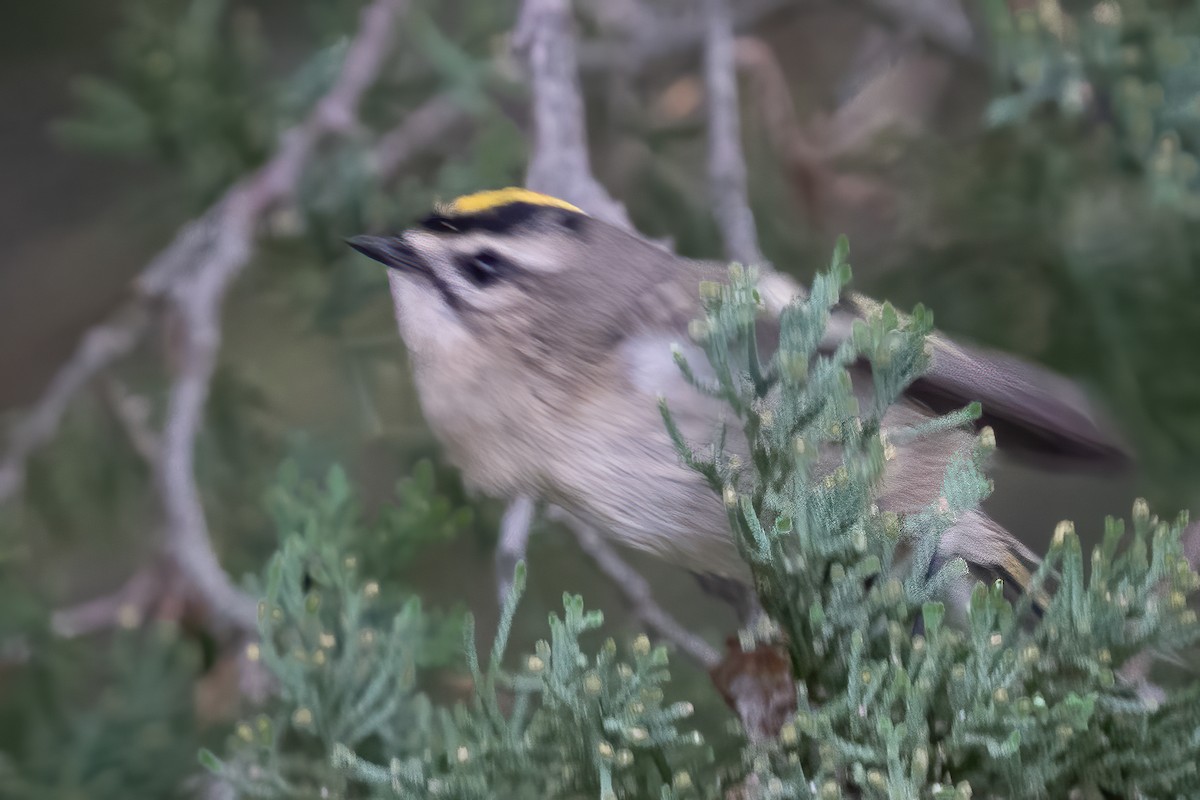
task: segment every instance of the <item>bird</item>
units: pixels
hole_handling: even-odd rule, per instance
[[[628,547],[653,553],[699,575],[743,585],[750,577],[732,539],[726,507],[701,476],[682,463],[658,408],[661,397],[690,441],[712,440],[715,421],[725,412],[720,401],[698,393],[679,370],[674,350],[694,365],[704,361],[703,351],[688,337],[689,323],[703,314],[700,283],[728,281],[728,263],[684,258],[632,232],[595,218],[565,200],[514,186],[466,195],[440,207],[400,234],[355,236],[347,241],[355,250],[385,265],[401,338],[406,346],[425,420],[470,488],[501,500],[530,496],[563,509]],[[882,418],[883,427],[911,425],[977,400],[983,407],[979,424],[992,427],[1000,447],[1081,464],[1124,464],[1127,453],[1081,390],[1067,378],[1003,354],[963,345],[933,334],[931,367]],[[937,500],[949,461],[974,442],[975,432],[959,427],[897,447],[885,470],[877,506],[899,514],[922,511]],[[938,542],[937,561],[963,557],[975,578],[998,579],[1021,592],[1038,561],[1034,553],[980,509],[962,514]],[[877,302],[848,292],[833,313],[824,343],[831,348],[850,334],[852,323],[878,312]],[[775,318],[800,290],[785,273],[766,269],[758,282],[767,318]],[[869,367],[851,369],[856,391],[869,392]]]

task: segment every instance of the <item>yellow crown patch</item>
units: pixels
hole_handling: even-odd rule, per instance
[[[446,207],[446,212],[452,214],[474,214],[488,211],[515,203],[524,203],[565,209],[576,213],[585,214],[581,209],[561,199],[520,187],[508,187],[503,189],[483,191],[459,197]]]

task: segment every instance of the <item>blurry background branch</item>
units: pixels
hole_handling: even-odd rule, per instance
[[[758,244],[753,215],[749,205],[746,167],[740,132],[741,116],[738,93],[732,16],[726,0],[704,0],[706,24],[705,53],[705,82],[707,90],[707,122],[708,164],[711,201],[728,258],[746,265],[761,264],[764,260]]]
[[[708,30],[707,20],[697,4],[690,4],[690,8],[674,8],[667,12],[653,9],[650,5],[637,0],[615,3],[600,0],[594,3],[596,15],[604,20],[609,36],[602,40],[582,42],[579,48],[579,64],[584,71],[608,70],[619,64],[625,69],[633,71],[644,69],[652,62],[680,56],[703,46]],[[734,4],[731,10],[733,25],[739,29],[750,28],[772,14],[789,9],[816,9],[830,6],[833,0],[743,0]]]
[[[35,451],[53,438],[72,400],[107,366],[130,352],[147,331],[150,320],[146,302],[136,302],[113,315],[112,319],[95,327],[84,335],[74,355],[61,367],[36,404],[8,432],[8,441],[0,467],[0,504],[9,501],[24,486],[26,463]]]
[[[393,39],[396,20],[405,0],[376,0],[362,11],[359,30],[346,52],[339,77],[301,125],[283,135],[278,153],[257,171],[231,190],[218,207],[211,250],[167,291],[172,310],[182,324],[178,371],[172,382],[163,437],[163,454],[158,463],[157,481],[166,512],[167,555],[209,608],[213,617],[238,630],[253,631],[257,626],[256,602],[238,591],[231,583],[213,551],[195,473],[195,443],[201,424],[221,338],[220,309],[227,288],[251,259],[258,222],[269,209],[292,194],[310,157],[325,137],[354,130],[359,101],[377,77]]]
[[[25,459],[52,436],[69,402],[81,389],[116,360],[128,353],[147,330],[151,312],[165,302],[179,337],[166,420],[155,454],[146,452],[152,438],[140,429],[130,440],[153,467],[166,520],[163,530],[163,555],[180,580],[155,581],[140,571],[124,590],[60,617],[60,627],[78,632],[122,613],[142,613],[164,586],[190,594],[216,633],[250,633],[257,628],[256,602],[233,585],[212,548],[195,474],[195,439],[200,428],[220,340],[220,310],[225,291],[249,261],[264,213],[290,198],[308,161],[326,137],[352,132],[360,99],[374,81],[391,46],[396,20],[405,0],[376,0],[362,11],[359,30],[347,49],[338,79],[301,124],[283,133],[278,152],[261,167],[236,184],[200,218],[187,225],[136,281],[137,297],[112,320],[87,333],[75,355],[63,367],[29,415],[15,427],[0,473],[0,503],[21,487]],[[402,127],[389,138],[378,162],[380,169],[398,167],[414,148],[437,137],[446,126],[449,115],[441,107],[418,118],[422,130],[412,143]],[[122,410],[123,425],[132,422]]]
[[[958,0],[855,0],[857,5],[903,35],[910,35],[919,37],[936,50],[963,62],[977,66],[983,66],[986,54],[973,29],[969,18]]]
[[[572,11],[568,0],[524,0],[514,37],[514,45],[523,55],[528,68],[532,92],[533,140],[526,179],[529,188],[566,199],[599,218],[627,228],[632,227],[625,209],[595,179],[589,164],[583,97],[580,90]]]

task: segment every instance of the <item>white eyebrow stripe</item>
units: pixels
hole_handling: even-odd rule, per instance
[[[561,243],[555,242],[554,238],[537,234],[526,236],[480,232],[470,232],[441,238],[443,245],[457,256],[471,256],[483,250],[490,250],[525,270],[540,272],[557,272],[563,267]]]

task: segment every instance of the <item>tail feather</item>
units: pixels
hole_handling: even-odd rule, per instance
[[[934,562],[930,567],[931,573],[955,558],[962,558],[968,566],[969,574],[962,587],[966,600],[975,582],[980,581],[990,585],[999,580],[1003,586],[1005,598],[1014,604],[1028,593],[1033,592],[1031,607],[1034,614],[1040,617],[1048,603],[1049,598],[1044,589],[1032,585],[1033,575],[1041,564],[1040,558],[1029,548],[984,513],[976,511],[964,515],[963,519],[943,535]]]

